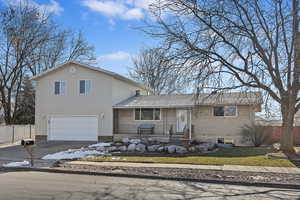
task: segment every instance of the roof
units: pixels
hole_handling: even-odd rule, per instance
[[[247,93],[243,92],[238,93],[233,93],[211,94],[201,94],[197,95],[193,94],[180,94],[158,95],[147,95],[135,96],[125,100],[113,106],[115,108],[149,108],[153,107],[160,108],[172,108],[189,107],[193,107],[196,105],[259,105],[263,103],[262,97],[261,93],[257,92],[249,92]]]
[[[100,72],[113,77],[117,79],[125,82],[140,88],[148,91],[152,91],[152,90],[130,79],[116,73],[97,67],[92,66],[85,64],[73,61],[69,61],[69,62],[64,63],[37,75],[31,78],[31,80],[37,80],[45,76],[50,73],[62,68],[70,64],[74,64],[88,69],[93,70],[97,72]]]

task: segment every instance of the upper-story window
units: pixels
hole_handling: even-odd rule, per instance
[[[237,107],[235,106],[217,106],[213,108],[213,112],[214,116],[237,116]]]
[[[91,80],[80,80],[79,83],[79,94],[82,95],[86,95],[90,94],[91,90]]]
[[[65,85],[66,87],[65,81],[55,81],[54,84],[54,94],[60,96],[65,95]]]

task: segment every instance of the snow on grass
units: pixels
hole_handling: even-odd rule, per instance
[[[23,162],[11,162],[3,165],[3,166],[8,167],[14,167],[29,166],[30,165],[29,161],[24,160]]]
[[[87,147],[92,148],[103,147],[107,147],[111,146],[111,143],[98,143],[90,145]]]
[[[91,155],[107,155],[107,153],[99,151],[94,150],[76,149],[69,149],[69,150],[56,153],[52,154],[49,154],[43,157],[42,159],[47,160],[53,160],[70,159],[76,159],[85,158]]]

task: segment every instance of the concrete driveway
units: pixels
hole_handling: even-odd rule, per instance
[[[41,160],[42,157],[48,154],[50,154],[70,149],[75,149],[95,143],[96,142],[67,142],[63,141],[65,142],[49,142],[37,144],[34,148],[34,157],[37,162],[38,163],[42,162],[42,163],[46,162]],[[8,146],[0,147],[0,165],[5,164],[3,163],[11,162],[27,160],[29,159],[29,155],[23,147],[19,145],[16,145],[12,146]]]

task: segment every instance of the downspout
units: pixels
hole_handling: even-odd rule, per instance
[[[189,127],[189,139],[191,142],[192,136],[192,129],[191,131],[192,127],[192,110],[191,108],[189,113],[190,113]]]

